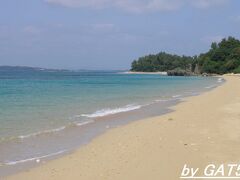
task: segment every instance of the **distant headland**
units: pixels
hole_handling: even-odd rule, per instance
[[[236,73],[240,73],[240,40],[233,37],[223,38],[220,43],[213,42],[209,51],[201,54],[197,56],[185,56],[173,55],[165,52],[161,52],[157,54],[153,55],[152,54],[145,56],[133,61],[131,68],[131,72],[167,72],[168,75],[179,75],[183,76],[188,75],[202,75],[217,74]]]

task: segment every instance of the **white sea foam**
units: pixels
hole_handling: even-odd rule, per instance
[[[61,131],[65,129],[66,127],[67,126],[63,126],[58,128],[42,131],[38,132],[25,135],[23,135],[17,136],[21,139],[37,136],[43,134],[51,133]]]
[[[17,137],[21,139],[29,138],[42,135],[44,134],[48,134],[58,132],[63,130],[67,128],[68,127],[77,126],[81,126],[94,122],[93,120],[88,120],[90,121],[79,122],[75,122],[71,123],[67,126],[63,126],[58,128],[52,129],[41,131],[38,132],[25,135],[21,135]]]
[[[173,100],[171,99],[159,99],[155,100],[155,102],[165,102]]]
[[[139,109],[143,106],[139,105],[136,105],[133,104],[129,105],[126,106],[113,109],[103,109],[95,112],[91,114],[82,114],[81,116],[83,117],[94,118],[98,117],[102,117],[115,114],[123,112],[126,112]]]
[[[216,85],[213,85],[205,87],[206,89],[210,89],[216,87]]]
[[[174,95],[171,97],[176,98],[181,97],[183,95]]]
[[[9,165],[7,166],[14,165],[27,162],[32,161],[40,162],[40,159],[46,158],[58,155],[63,153],[67,151],[68,150],[63,150],[53,153],[41,156],[29,158],[15,161],[10,161],[3,164],[5,165]]]
[[[73,123],[76,124],[78,126],[82,126],[87,124],[92,123],[95,121],[91,120],[90,121],[78,122]]]
[[[218,83],[221,83],[223,80],[223,78],[218,78]]]

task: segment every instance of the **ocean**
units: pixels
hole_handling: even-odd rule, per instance
[[[0,177],[23,169],[70,152],[82,145],[87,143],[93,138],[111,128],[116,127],[137,120],[149,117],[157,116],[171,111],[170,106],[182,101],[184,97],[196,95],[222,84],[223,80],[215,77],[175,77],[150,74],[127,74],[117,71],[73,71],[59,70],[12,68],[0,70]]]

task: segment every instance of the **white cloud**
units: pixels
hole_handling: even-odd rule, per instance
[[[229,0],[189,0],[190,3],[194,6],[198,8],[208,8],[212,6],[215,6],[222,5],[226,4]]]
[[[111,4],[112,2],[112,0],[44,0],[49,3],[57,4],[68,7],[85,7],[100,8],[105,7]]]
[[[184,5],[188,5],[192,6],[196,8],[207,8],[213,6],[222,5],[226,3],[231,0],[43,0],[49,3],[56,4],[68,7],[78,8],[82,8],[84,7],[97,9],[108,8],[116,8],[121,9],[127,11],[141,13],[141,12],[156,11],[169,11],[178,9],[184,6]]]
[[[168,11],[178,9],[182,4],[180,1],[176,0],[168,0],[170,1],[162,0],[123,0],[116,0],[114,5],[113,5],[114,7],[122,9],[126,11],[138,13],[152,11]]]

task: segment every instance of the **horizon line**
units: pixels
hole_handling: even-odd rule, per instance
[[[41,69],[50,70],[59,70],[74,71],[128,71],[131,69],[129,68],[130,69],[125,68],[127,69],[93,69],[77,68],[56,68],[46,67],[36,66],[20,65],[0,65],[0,69],[2,67],[23,68]]]

